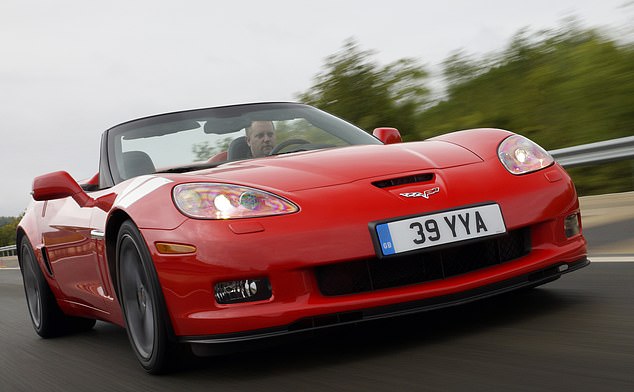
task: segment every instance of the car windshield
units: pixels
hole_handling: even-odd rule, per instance
[[[158,172],[182,172],[216,166],[229,161],[259,158],[275,155],[361,144],[381,144],[378,140],[362,130],[338,118],[310,106],[290,103],[267,103],[230,106],[173,113],[144,118],[119,125],[107,131],[107,155],[110,171],[115,183],[140,175]]]

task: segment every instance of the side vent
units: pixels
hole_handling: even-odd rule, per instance
[[[46,270],[49,275],[49,276],[53,277],[53,272],[50,263],[48,253],[46,247],[42,247],[41,252],[42,252],[42,256]]]
[[[372,182],[373,185],[379,188],[386,188],[398,186],[407,184],[424,182],[428,182],[434,179],[434,173],[426,173],[424,174],[420,174],[403,177],[396,178]]]

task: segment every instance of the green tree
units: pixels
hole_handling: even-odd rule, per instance
[[[461,53],[453,54],[443,65],[448,87],[446,98],[420,115],[419,120],[426,127],[419,135],[419,139],[453,130],[486,126],[508,128],[531,137],[548,149],[556,148],[631,135],[634,129],[634,54],[632,44],[619,45],[597,30],[584,29],[572,23],[559,30],[544,31],[531,35],[521,30],[504,51],[483,60],[474,60]]]
[[[9,218],[2,221],[7,222],[0,227],[0,246],[6,246],[15,244],[16,236],[16,229],[21,217],[1,217],[4,218]]]
[[[422,107],[429,101],[429,89],[424,85],[428,74],[414,59],[401,59],[382,67],[372,60],[374,52],[360,49],[355,39],[348,39],[340,51],[328,57],[322,71],[315,78],[314,85],[307,91],[298,96],[298,100],[318,107],[345,119],[367,130],[380,126],[393,126],[399,128],[404,136],[416,134],[416,118]]]
[[[14,217],[0,216],[0,227],[1,227],[10,222],[14,219]]]
[[[192,151],[197,159],[194,160],[199,161],[206,160],[215,155],[216,151],[215,147],[213,147],[207,142],[200,142],[192,145]]]
[[[226,151],[233,137],[227,137],[216,141],[214,146],[209,142],[202,142],[192,145],[192,151],[196,157],[196,161],[205,161],[212,157],[216,154],[222,151]]]

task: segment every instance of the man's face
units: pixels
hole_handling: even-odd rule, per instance
[[[269,155],[276,143],[276,137],[274,128],[272,122],[268,121],[255,121],[251,124],[251,128],[247,132],[246,140],[251,150],[253,157],[263,157]]]

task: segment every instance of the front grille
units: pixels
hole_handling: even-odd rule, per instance
[[[513,260],[530,253],[530,228],[524,228],[518,230],[510,231],[503,236],[475,241],[460,245],[413,254],[398,256],[380,260],[376,258],[351,262],[326,265],[315,268],[315,272],[320,291],[324,296],[331,296],[351,294],[421,283],[440,279],[444,279]]]

